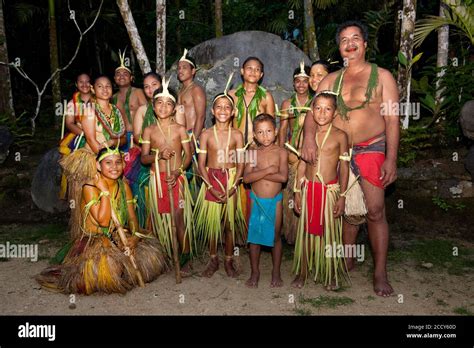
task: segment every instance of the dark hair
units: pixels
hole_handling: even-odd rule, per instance
[[[314,106],[317,99],[319,98],[323,98],[332,100],[335,107],[337,106],[337,102],[336,95],[327,91],[323,91],[315,95],[314,100],[313,98],[312,106]]]
[[[76,82],[77,84],[78,79],[81,75],[85,75],[90,78],[88,79],[91,80],[91,77],[89,73],[85,72],[80,72],[76,77]]]
[[[153,77],[160,82],[160,84],[162,83],[162,79],[161,75],[152,71],[149,72],[144,75],[143,76],[143,82],[145,79],[146,78],[150,76]]]
[[[94,85],[97,81],[97,80],[101,78],[105,78],[109,80],[110,83],[112,83],[112,81],[107,75],[103,74],[96,76],[93,81],[92,85]]]
[[[233,97],[227,94],[221,93],[219,93],[213,98],[212,103],[212,108],[218,99],[223,97],[228,100],[230,101],[232,100],[231,104],[232,104],[233,107],[235,105],[235,101],[234,101]]]
[[[190,57],[187,53],[186,58],[187,60],[191,61],[194,66],[191,66],[192,69],[197,69],[197,66],[195,60],[191,55]],[[183,61],[185,62],[191,65],[189,62]],[[178,63],[179,65],[179,60]]]
[[[264,122],[269,122],[274,126],[272,127],[276,128],[276,121],[274,117],[268,114],[264,113],[263,113],[256,116],[252,123],[253,125],[253,129],[255,129],[257,124]]]
[[[110,149],[111,148],[103,147],[105,148],[101,148],[98,152],[96,157],[96,161],[98,161],[100,157]],[[122,153],[120,150],[119,154],[122,155]]]
[[[310,67],[309,67],[305,65],[304,68],[305,73],[309,76],[310,74]],[[294,70],[293,75],[294,76],[300,73],[300,67],[299,67]]]
[[[314,62],[313,62],[311,66],[311,68],[316,65],[322,65],[327,72],[329,73],[330,71],[330,64],[325,60],[318,60]]]
[[[339,36],[342,31],[349,27],[358,27],[362,35],[364,41],[367,42],[368,40],[368,30],[366,26],[359,21],[355,20],[350,20],[344,22],[338,26],[336,34],[336,42],[338,46],[340,44],[340,40]]]
[[[154,105],[157,99],[155,99],[156,95],[162,92],[163,92],[163,86],[160,86],[153,94],[153,103]],[[175,91],[173,89],[169,88],[168,89],[169,93],[174,97],[177,102],[177,95]],[[176,102],[173,103],[176,105]]]
[[[264,65],[262,61],[257,57],[253,56],[248,56],[250,57],[246,58],[242,65],[242,68],[244,68],[246,64],[250,61],[254,60],[258,62],[260,64],[262,73],[264,72]]]

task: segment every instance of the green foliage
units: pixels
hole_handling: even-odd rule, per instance
[[[444,2],[448,8],[444,10],[445,17],[433,16],[428,16],[425,18],[417,21],[414,36],[414,41],[415,47],[421,46],[421,44],[431,32],[445,25],[450,25],[452,31],[461,35],[469,41],[472,46],[474,43],[474,8],[472,5],[472,1],[458,0],[444,0]]]
[[[11,116],[4,114],[0,115],[0,125],[5,126],[9,129],[12,134],[14,138],[14,144],[20,147],[33,143],[33,139],[29,125],[25,117],[28,114],[24,111],[20,116],[16,117],[12,120]]]
[[[432,147],[433,139],[433,132],[423,127],[418,127],[414,126],[407,129],[401,129],[400,142],[399,154],[398,159],[398,165],[401,167],[407,167],[415,161],[417,154],[421,151]]]
[[[397,250],[392,250],[388,255],[389,260],[393,262],[400,262],[413,261],[420,266],[423,263],[432,263],[435,269],[445,269],[449,274],[456,275],[462,275],[471,273],[474,269],[474,250],[460,246],[452,241],[443,239],[433,239],[431,240],[420,240],[412,242],[409,245]],[[457,256],[454,252],[454,246],[458,250]]]
[[[393,12],[392,7],[395,1],[391,1],[383,5],[385,6],[380,10],[370,10],[364,13],[364,17],[369,33],[368,39],[367,54],[368,60],[375,60],[380,52],[378,41],[379,34],[380,30],[383,26],[393,24],[392,17],[393,19]]]
[[[445,211],[446,212],[448,212],[449,209],[453,209],[462,210],[466,207],[464,204],[460,203],[449,204],[447,201],[442,198],[438,196],[432,198],[432,202],[441,209]]]
[[[355,302],[353,299],[345,296],[340,297],[330,296],[321,295],[315,298],[306,298],[301,294],[299,297],[299,302],[302,304],[309,304],[314,307],[318,309],[324,307],[331,308],[335,308],[339,306],[349,305]]]
[[[471,316],[474,315],[474,313],[472,312],[468,309],[464,307],[455,307],[453,311],[455,314]]]

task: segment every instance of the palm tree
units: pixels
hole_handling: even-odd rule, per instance
[[[416,25],[414,42],[416,47],[419,47],[429,34],[433,31],[443,26],[448,25],[453,27],[453,31],[460,34],[470,42],[470,45],[474,45],[474,9],[472,5],[468,5],[462,0],[442,0],[447,6],[447,10],[443,11],[445,16],[428,16],[425,18],[418,21]]]
[[[448,64],[448,58],[449,36],[449,25],[444,25],[438,29],[438,40],[437,63],[437,67],[440,68],[446,67]],[[446,70],[442,69],[437,73],[438,77],[436,84],[436,99],[437,103],[443,102],[442,101],[441,95],[443,91],[439,88],[442,76],[443,76]],[[443,0],[441,0],[440,5],[439,16],[442,18],[446,18],[445,11],[444,7],[446,6],[443,2]]]
[[[0,113],[6,113],[13,122],[15,119],[15,114],[13,106],[13,100],[11,86],[10,73],[8,65],[0,65],[0,75],[4,77],[0,79]],[[4,22],[3,9],[3,1],[0,1],[0,61],[4,62],[8,62],[8,54]]]

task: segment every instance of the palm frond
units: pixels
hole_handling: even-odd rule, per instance
[[[425,18],[417,21],[414,33],[414,41],[415,47],[419,47],[426,38],[432,31],[436,30],[445,25],[450,25],[455,27],[469,40],[471,44],[474,44],[474,10],[470,7],[466,5],[460,0],[444,0],[447,6],[448,4],[449,10],[445,10],[445,17],[435,16],[428,16]]]

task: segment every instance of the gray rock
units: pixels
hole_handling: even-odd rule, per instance
[[[65,212],[68,207],[67,202],[59,199],[59,195],[61,176],[62,170],[58,162],[61,157],[58,151],[58,148],[53,148],[44,155],[39,164],[34,175],[31,187],[31,196],[33,201],[37,207],[44,211],[52,213],[57,212]]]
[[[464,164],[466,169],[471,175],[472,181],[474,181],[474,145],[471,145],[471,146],[467,155],[464,161]]]
[[[274,96],[275,102],[279,105],[293,93],[293,70],[298,67],[301,60],[310,65],[311,61],[299,48],[289,41],[283,40],[276,35],[260,31],[244,31],[203,42],[189,50],[189,55],[194,58],[199,68],[195,79],[205,88],[207,96],[206,126],[211,125],[210,103],[216,94],[223,92],[230,73],[234,70],[234,76],[231,83],[231,89],[241,83],[240,68],[245,59],[250,56],[255,56],[261,59],[264,64],[264,76],[260,84]],[[172,77],[171,87],[177,89],[179,83],[176,76],[177,61],[175,62],[167,75]]]
[[[12,144],[14,139],[13,136],[9,130],[6,126],[0,126],[0,164],[4,163],[4,162],[8,156],[9,152],[9,148],[11,144]]]
[[[470,139],[474,141],[474,100],[473,100],[466,102],[461,110],[460,121],[461,127],[465,136]]]

